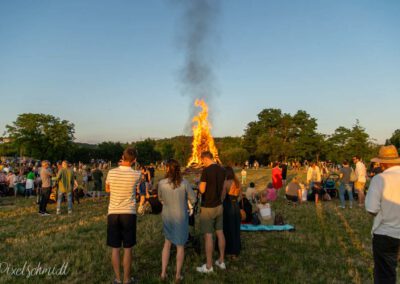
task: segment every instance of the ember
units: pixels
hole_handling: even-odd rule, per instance
[[[202,110],[192,120],[195,124],[192,128],[193,132],[192,155],[188,163],[187,167],[201,167],[201,160],[200,156],[203,151],[210,151],[213,155],[216,162],[221,163],[218,155],[218,151],[215,145],[214,140],[211,134],[211,126],[208,120],[208,107],[202,98],[195,101],[195,106],[200,107]]]

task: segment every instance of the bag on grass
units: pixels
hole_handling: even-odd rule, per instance
[[[274,223],[274,225],[282,225],[286,224],[284,222],[283,216],[281,214],[277,213],[275,216]]]
[[[259,218],[258,213],[253,213],[252,216],[252,225],[256,225],[256,226],[261,224],[261,222]]]

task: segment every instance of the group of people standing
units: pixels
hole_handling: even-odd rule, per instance
[[[213,264],[222,270],[226,269],[225,254],[236,256],[240,254],[240,213],[238,205],[238,200],[242,195],[240,183],[231,167],[224,168],[214,161],[212,153],[208,152],[202,152],[201,159],[204,168],[200,178],[198,191],[201,196],[200,209],[200,223],[201,231],[204,236],[205,246],[206,262],[195,269],[200,273],[209,273],[214,271]],[[136,205],[135,190],[142,180],[143,172],[132,169],[138,155],[134,148],[126,148],[118,167],[109,171],[106,180],[106,191],[110,192],[110,201],[108,209],[107,234],[107,245],[112,248],[112,262],[115,274],[114,283],[121,283],[120,260],[120,248],[124,247],[123,264],[124,271],[123,283],[132,283],[136,280],[131,277],[132,249],[136,242]],[[167,269],[172,245],[176,245],[176,264],[175,281],[179,282],[183,280],[182,272],[185,245],[188,240],[189,232],[189,208],[195,204],[198,198],[189,182],[182,176],[180,164],[175,160],[171,159],[166,164],[166,177],[158,182],[158,197],[163,205],[162,217],[165,240],[161,255],[162,263],[160,276],[161,280],[167,280]],[[214,249],[213,234],[216,233],[219,256],[214,263],[212,257]]]

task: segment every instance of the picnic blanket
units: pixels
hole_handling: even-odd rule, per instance
[[[259,225],[245,224],[241,224],[240,230],[243,231],[293,231],[295,230],[294,226],[288,224],[284,225]]]

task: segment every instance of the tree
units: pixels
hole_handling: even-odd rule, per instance
[[[153,162],[155,162],[161,160],[161,153],[155,150],[155,146],[156,144],[154,140],[150,139],[146,139],[146,140],[138,142],[134,144],[138,153],[138,157],[137,161],[142,165],[147,165]]]
[[[113,162],[118,162],[121,158],[124,149],[123,145],[119,142],[103,142],[98,145],[97,153],[98,157],[99,158],[104,159]]]
[[[168,160],[174,158],[175,152],[174,145],[171,143],[163,143],[161,146],[161,150],[160,150],[162,157],[163,160]]]
[[[400,129],[397,129],[392,135],[390,139],[388,139],[387,144],[391,144],[395,146],[399,149],[400,147]]]
[[[286,160],[291,157],[298,159],[318,159],[323,149],[322,145],[323,137],[316,130],[317,126],[316,119],[311,117],[307,112],[300,110],[294,115],[284,113],[279,109],[264,109],[258,115],[258,121],[250,122],[247,127],[243,139],[243,146],[251,155],[255,155],[262,163],[278,160]]]
[[[11,139],[12,143],[19,153],[34,158],[55,160],[65,158],[68,154],[74,139],[74,124],[51,115],[28,113],[18,115],[15,122],[10,125],[6,125],[6,132]]]

